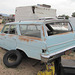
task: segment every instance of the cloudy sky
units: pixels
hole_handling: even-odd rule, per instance
[[[71,16],[74,11],[75,13],[75,0],[0,0],[0,13],[13,14],[15,13],[15,8],[21,6],[27,6],[41,4],[47,4],[52,6],[52,8],[57,9],[57,15],[60,15],[65,14]]]

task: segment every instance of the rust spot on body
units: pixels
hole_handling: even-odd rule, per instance
[[[20,40],[29,42],[29,39],[22,36],[19,36],[19,38]]]
[[[74,32],[64,32],[66,33],[61,33],[55,35],[62,35],[72,33]]]
[[[46,41],[46,38],[44,38],[44,41]]]
[[[13,34],[10,34],[7,36],[12,37],[17,36]]]
[[[42,41],[41,38],[32,37],[26,36],[19,36],[19,38],[20,40],[29,42],[30,41],[38,40]]]
[[[2,33],[4,34],[0,34],[1,36],[5,36],[7,34]]]
[[[45,37],[44,28],[42,25],[43,36]]]

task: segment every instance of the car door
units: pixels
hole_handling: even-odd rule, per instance
[[[41,57],[42,50],[45,46],[45,45],[42,39],[41,34],[42,36],[41,30],[42,32],[41,27],[42,29],[41,25],[37,24],[29,24],[25,25],[27,24],[22,25],[21,23],[20,28],[21,35],[18,36],[17,43],[17,48],[24,51],[27,55],[27,56],[32,58],[39,59],[40,61]]]
[[[9,25],[5,25],[2,30],[0,34],[0,47],[5,48],[7,47],[5,43],[8,42],[6,40],[6,36],[9,32]]]
[[[11,50],[15,50],[16,48],[16,40],[17,34],[16,25],[11,25],[10,23],[10,27],[9,32],[7,35],[6,33],[5,40],[6,49]]]

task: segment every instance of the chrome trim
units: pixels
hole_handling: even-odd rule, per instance
[[[69,47],[60,51],[58,51],[58,52],[47,55],[40,55],[45,58],[50,58],[52,56],[63,52],[75,47],[75,46],[70,46],[72,47]]]

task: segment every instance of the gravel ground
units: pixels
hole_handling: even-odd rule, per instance
[[[63,54],[62,59],[68,59],[75,60],[75,52],[73,52],[68,55],[64,55]]]
[[[19,66],[15,68],[9,68],[7,67],[3,64],[3,57],[6,52],[7,51],[1,48],[0,48],[0,75],[37,75],[38,71],[42,70],[46,66],[42,65],[40,61],[37,60],[31,59],[30,58],[26,58],[22,60],[21,64]],[[65,55],[65,56],[62,56],[62,59],[72,59],[75,60],[75,53],[71,53],[70,55]],[[36,64],[36,65],[35,65]],[[35,66],[34,65],[35,65]]]
[[[27,58],[22,60],[22,63],[18,67],[15,68],[9,68],[5,66],[3,63],[3,55],[6,53],[6,50],[0,48],[0,75],[36,75],[38,71],[42,70],[44,66],[44,65],[41,65],[41,62],[33,59]],[[35,66],[33,66],[34,64]],[[37,63],[37,64],[36,63]],[[36,64],[36,65],[35,64]]]

